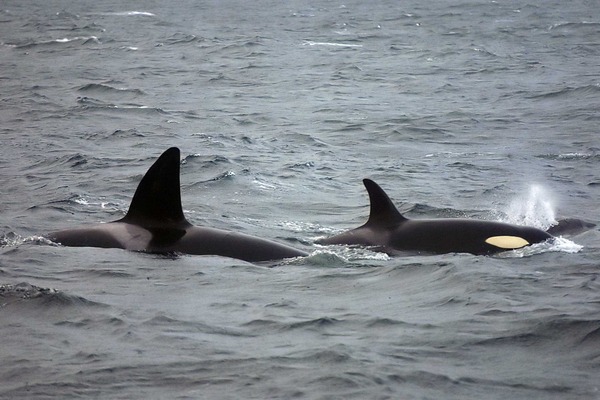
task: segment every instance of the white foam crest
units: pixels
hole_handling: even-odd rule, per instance
[[[321,245],[316,244],[314,245],[319,248],[308,257],[316,256],[319,260],[323,255],[336,257],[346,262],[363,261],[367,260],[374,261],[387,261],[392,258],[386,253],[378,251],[376,249],[354,246],[349,246],[339,245],[326,247]]]
[[[281,221],[275,225],[285,228],[284,229],[290,230],[294,232],[308,232],[321,231],[322,227],[317,224],[308,222],[292,221]],[[313,239],[316,240],[322,238],[321,236]],[[333,230],[329,230],[328,232],[333,232]]]
[[[329,266],[327,267],[343,266],[347,264],[348,260],[343,256],[332,251],[323,249],[324,250],[319,249],[312,252],[306,257],[301,259],[292,259],[299,263],[312,265],[319,266]]]
[[[540,185],[532,184],[529,191],[525,196],[519,197],[512,201],[506,213],[506,222],[521,225],[532,226],[540,229],[545,230],[557,223],[552,198],[549,192]]]
[[[90,202],[86,199],[82,197],[79,197],[73,200],[73,201],[78,204],[82,205],[86,205],[86,206],[90,204]]]
[[[252,183],[258,186],[258,188],[262,189],[263,190],[273,190],[277,189],[277,186],[255,179]]]
[[[16,233],[12,232],[0,236],[0,248],[3,247],[15,247],[23,243],[24,243],[25,239],[20,235]]]
[[[60,43],[67,43],[75,41],[92,41],[96,43],[100,43],[100,41],[97,36],[76,36],[78,37],[68,38],[62,38],[54,40],[53,42]]]
[[[153,17],[156,15],[150,12],[140,11],[124,11],[122,12],[118,12],[112,13],[112,15],[121,16],[146,16]]]
[[[22,243],[26,243],[41,244],[45,245],[58,246],[58,244],[45,237],[41,236],[37,235],[39,236],[34,236],[23,238],[23,239]]]
[[[307,40],[305,41],[304,41],[303,45],[314,46],[326,46],[339,47],[360,48],[364,46],[360,44],[334,43],[336,42],[318,42]]]
[[[552,251],[559,251],[569,253],[576,253],[583,249],[583,246],[576,243],[568,239],[562,237],[558,237],[553,240],[553,246]]]
[[[39,244],[51,245],[55,246],[58,245],[47,238],[40,236],[36,236],[24,237],[14,232],[10,232],[5,235],[0,235],[0,247],[9,247],[14,248],[26,243]]]
[[[82,206],[97,208],[114,212],[120,212],[124,210],[121,205],[117,203],[110,201],[104,201],[100,199],[96,200],[97,199],[91,200],[81,196],[76,196],[78,197],[71,198],[70,201]]]
[[[556,237],[544,242],[534,244],[522,248],[501,253],[499,256],[505,258],[521,258],[549,252],[578,253],[583,247],[568,239],[561,237]]]

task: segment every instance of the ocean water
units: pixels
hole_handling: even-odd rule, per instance
[[[600,399],[600,231],[596,228],[550,245],[488,257],[461,254],[389,256],[365,249],[317,246],[314,240],[363,224],[368,214],[368,197],[360,181],[366,176],[377,181],[408,217],[463,217],[502,220],[544,227],[557,218],[573,217],[599,224],[600,170],[600,17],[593,1],[330,1],[58,1],[5,0],[0,11],[0,398],[298,399]],[[310,252],[306,258],[257,264],[217,257],[147,255],[115,249],[67,248],[48,244],[41,236],[51,230],[118,219],[125,213],[140,178],[159,155],[171,145],[182,149],[182,201],[187,218],[195,224],[234,230],[289,244]]]

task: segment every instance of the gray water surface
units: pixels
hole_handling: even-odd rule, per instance
[[[390,256],[365,249],[317,246],[314,240],[363,224],[368,214],[368,197],[360,181],[366,176],[377,181],[409,218],[464,217],[510,221],[543,227],[555,218],[576,217],[599,224],[600,19],[595,2],[430,1],[328,2],[222,1],[216,2],[8,1],[0,5],[0,338],[0,398],[106,398],[507,399],[592,399],[600,396],[598,380],[600,369],[600,234],[597,228],[555,244],[487,258],[463,254]],[[50,245],[40,236],[52,230],[122,218],[142,175],[163,151],[173,145],[182,149],[182,201],[187,218],[195,224],[233,230],[289,244],[311,253],[305,258],[256,265],[219,257],[147,255],[115,249],[67,248]]]

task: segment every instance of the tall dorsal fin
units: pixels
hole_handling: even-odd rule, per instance
[[[369,179],[363,179],[363,182],[368,192],[370,200],[370,214],[366,225],[392,225],[400,223],[407,219],[400,213],[384,191],[377,183]]]
[[[119,221],[136,223],[142,225],[154,225],[159,224],[165,227],[186,223],[181,204],[180,183],[180,151],[176,146],[165,151],[148,170],[139,184],[134,195],[127,214]]]

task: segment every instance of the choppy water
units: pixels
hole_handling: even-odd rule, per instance
[[[598,228],[553,246],[495,257],[460,255],[390,257],[360,249],[318,248],[314,239],[360,225],[367,218],[367,196],[360,179],[367,176],[379,182],[409,217],[458,216],[508,220],[542,226],[556,217],[578,217],[598,224],[600,145],[598,130],[600,102],[600,20],[595,2],[388,1],[372,2],[213,2],[21,1],[3,1],[0,12],[0,188],[0,398],[222,398],[587,399],[600,397],[600,249]],[[140,178],[161,152],[172,145],[182,149],[182,194],[185,213],[193,223],[235,230],[291,244],[312,253],[305,259],[257,265],[216,257],[183,256],[172,258],[113,250],[49,246],[38,235],[60,228],[121,218]]]

